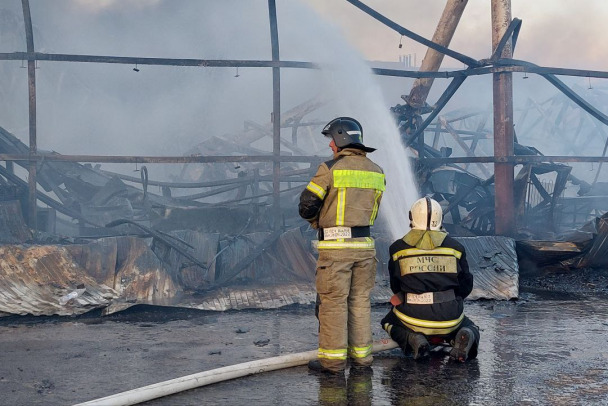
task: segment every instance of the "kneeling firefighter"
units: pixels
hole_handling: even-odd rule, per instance
[[[333,153],[333,159],[320,165],[317,172],[300,196],[299,211],[301,216],[319,230],[318,257],[316,275],[316,287],[318,295],[319,342],[318,359],[309,363],[309,368],[315,371],[343,374],[349,357],[352,367],[370,368],[373,358],[371,354],[372,349],[370,292],[374,285],[376,272],[375,245],[370,235],[370,228],[376,219],[385,184],[383,170],[365,155],[376,150],[363,144],[362,127],[358,121],[349,117],[339,117],[327,124],[321,133],[332,139],[329,145]]]
[[[452,346],[450,357],[457,361],[462,362],[476,357],[480,336],[478,327],[464,315],[464,300],[472,291],[473,277],[469,270],[464,247],[445,232],[442,228],[442,209],[438,202],[428,197],[416,201],[412,206],[409,214],[411,230],[401,239],[394,242],[389,249],[390,257],[388,266],[391,289],[395,294],[391,300],[393,307],[381,322],[382,326],[399,345],[406,354],[412,352],[414,359],[420,359],[429,355],[431,345],[448,344]]]

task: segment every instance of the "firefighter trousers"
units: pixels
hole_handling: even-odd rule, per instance
[[[345,258],[335,251],[328,254],[321,253],[317,264],[316,287],[320,302],[318,310],[319,326],[319,349],[318,356],[321,363],[325,368],[336,371],[344,370],[348,358],[358,365],[371,365],[373,358],[371,354],[372,345],[371,324],[370,293],[374,285],[376,272],[375,250],[371,250],[371,257],[361,259]]]

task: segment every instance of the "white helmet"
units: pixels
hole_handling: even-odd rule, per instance
[[[427,230],[440,230],[442,225],[442,208],[438,202],[428,197],[424,197],[416,201],[412,206],[409,213],[410,222],[410,226],[412,229]]]

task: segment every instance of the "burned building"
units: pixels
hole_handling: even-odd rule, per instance
[[[0,126],[0,209],[3,286],[1,311],[5,314],[78,314],[100,306],[110,313],[138,303],[180,306],[215,310],[276,307],[314,301],[314,241],[317,235],[297,215],[297,198],[317,167],[329,154],[319,129],[332,117],[336,94],[325,89],[338,78],[322,62],[283,58],[279,52],[281,15],[273,2],[264,3],[265,52],[251,57],[218,58],[146,56],[150,49],[128,56],[74,52],[51,52],[36,43],[52,44],[35,17],[44,14],[44,6],[23,1],[20,16],[12,9],[2,10],[3,25],[2,86],[6,94],[28,95],[27,129],[14,123]],[[403,102],[376,114],[375,99],[363,104],[371,126],[382,122],[403,149],[387,147],[404,170],[413,171],[416,184],[408,185],[413,195],[431,195],[443,204],[447,228],[474,252],[477,285],[472,298],[512,299],[518,296],[516,240],[520,254],[558,245],[571,266],[587,266],[594,262],[585,254],[604,251],[599,244],[603,220],[593,220],[604,211],[600,178],[590,182],[574,175],[568,162],[597,162],[598,175],[607,150],[599,157],[545,155],[531,141],[544,135],[537,128],[561,129],[566,143],[581,144],[605,130],[586,118],[590,115],[606,125],[601,96],[593,103],[586,101],[554,75],[606,77],[606,72],[547,69],[511,58],[522,21],[510,18],[510,10],[502,10],[508,23],[493,43],[494,54],[480,61],[449,49],[450,38],[459,23],[438,31],[432,41],[424,39],[360,3],[352,0],[353,6],[403,35],[427,45],[432,52],[450,56],[468,66],[462,70],[439,71],[440,60],[429,56],[421,70],[372,68],[375,75],[418,80]],[[114,75],[103,79],[146,106],[150,118],[177,104],[191,112],[193,130],[183,122],[162,123],[163,144],[153,141],[151,125],[138,126],[138,145],[126,147],[131,135],[119,129],[116,135],[87,127],[80,143],[66,146],[73,152],[39,148],[39,136],[46,132],[44,124],[57,127],[52,133],[61,136],[61,129],[48,114],[41,120],[66,81],[77,83],[82,93],[66,102],[71,114],[57,112],[57,117],[86,114],[124,101],[83,84],[75,71],[78,67],[93,77],[110,64]],[[500,83],[515,72],[541,76],[554,86],[560,94],[547,101],[529,100],[519,118],[517,137],[513,132],[512,102],[508,95],[497,99],[493,111],[443,111],[468,77],[492,73]],[[171,95],[160,107],[149,100],[157,96],[148,86],[156,81],[165,94],[199,84],[200,74],[222,91],[235,91],[256,114],[253,120],[228,101],[204,93]],[[392,239],[391,219],[381,218],[375,236],[382,269]],[[318,84],[286,92],[293,71],[322,76]],[[432,79],[447,79],[451,82],[432,106],[427,100]],[[384,302],[390,295],[381,269],[373,300]],[[263,103],[258,100],[258,88],[247,94],[238,85],[248,76],[251,85],[265,84]],[[598,221],[595,231],[581,231],[577,238],[561,235],[590,221]],[[82,153],[89,142],[94,148],[108,144],[115,153]],[[58,300],[84,284],[85,290],[63,305]],[[405,225],[403,200],[393,205],[386,201]],[[348,67],[370,80],[369,70],[364,63]],[[500,114],[510,117],[506,128],[490,125]],[[564,196],[567,183],[580,186],[578,196]],[[445,13],[463,12],[449,1]],[[231,123],[223,127],[205,117],[214,117]],[[496,139],[505,140],[507,146],[497,151]],[[136,108],[126,120],[142,118]],[[147,86],[136,83],[149,71]],[[372,138],[372,144],[386,141],[382,134]],[[204,99],[196,109],[189,97]],[[100,119],[111,121],[119,108]],[[7,111],[16,108],[4,97]],[[16,85],[27,76],[28,87]],[[395,175],[396,184],[410,182]],[[494,141],[494,149],[480,147]],[[504,168],[497,177],[495,164]],[[188,134],[188,142],[182,142],[181,134]]]

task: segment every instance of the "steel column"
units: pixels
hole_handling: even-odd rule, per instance
[[[494,154],[496,158],[509,157],[514,154],[514,144],[512,91],[512,72],[502,72],[493,74],[494,135]],[[495,181],[495,234],[511,236],[515,233],[514,187],[514,167],[513,163],[494,163]],[[491,4],[492,26],[492,50],[495,51],[508,28],[511,22],[511,0],[492,0]],[[512,45],[510,39],[506,44],[500,57],[512,59]]]
[[[273,78],[273,111],[272,115],[273,133],[273,167],[273,211],[275,215],[273,226],[277,231],[281,224],[280,189],[280,162],[278,158],[280,155],[280,140],[281,122],[280,99],[280,68],[276,66],[272,68]],[[279,52],[279,45],[277,21],[275,0],[268,0],[272,58],[273,63],[280,61]]]

